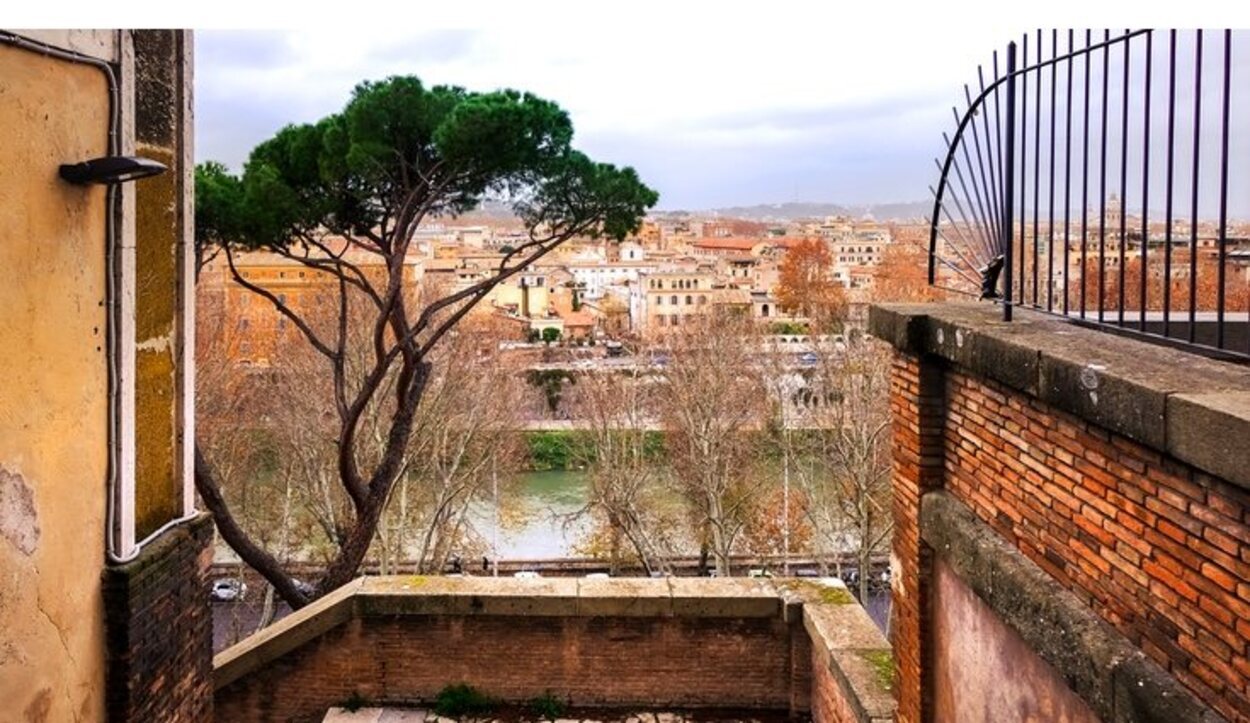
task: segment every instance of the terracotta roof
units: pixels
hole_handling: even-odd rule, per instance
[[[713,237],[699,239],[692,244],[697,248],[731,250],[748,251],[761,244],[770,243],[767,239],[755,238]]]

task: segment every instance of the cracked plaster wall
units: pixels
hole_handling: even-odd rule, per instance
[[[57,165],[105,155],[108,104],[106,83],[99,70],[0,45],[0,231],[0,265],[5,277],[0,287],[0,518],[0,699],[4,704],[0,719],[23,721],[95,721],[104,717],[104,625],[99,582],[104,560],[105,483],[107,471],[107,389],[105,349],[105,208],[103,187],[73,187],[57,178]],[[85,33],[81,40],[106,44],[111,35]]]

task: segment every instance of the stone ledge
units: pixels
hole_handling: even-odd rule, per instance
[[[1120,634],[977,517],[973,511],[946,491],[931,491],[921,498],[921,537],[1004,623],[1017,632],[1068,684],[1101,719],[1109,721],[1168,721],[1176,723],[1209,723],[1222,720]]]
[[[669,617],[737,619],[750,618],[782,618],[788,611],[776,586],[768,580],[683,578],[590,580],[574,578],[543,578],[533,579],[427,576],[361,577],[218,654],[213,660],[215,689],[219,689],[353,619],[381,617],[438,615],[467,616],[576,617]]]
[[[773,619],[804,626],[798,634],[809,635],[820,664],[825,665],[838,686],[838,692],[863,721],[889,720],[895,709],[892,693],[892,660],[889,645],[869,617],[840,581],[680,578],[626,578],[608,579],[546,578],[532,579],[419,576],[361,577],[215,656],[213,688],[224,688],[344,624],[358,625],[370,618],[392,619],[404,616],[475,616],[662,618],[728,620]],[[693,691],[690,703],[703,703]]]
[[[894,662],[889,644],[866,612],[851,596],[842,582],[836,579],[826,579],[800,593],[804,600],[803,622],[820,665],[826,666],[839,687],[843,699],[861,723],[892,721],[897,707],[894,697]]]
[[[219,653],[213,658],[213,685],[215,690],[223,687],[350,620],[356,616],[354,599],[364,580],[357,579],[319,599]]]
[[[1017,308],[1013,322],[1002,322],[1000,309],[987,303],[876,305],[869,310],[869,332],[908,354],[941,358],[969,372],[1011,387],[1099,426],[1145,444],[1250,490],[1250,446],[1242,442],[1250,425],[1250,368],[1081,326],[1050,315]]]

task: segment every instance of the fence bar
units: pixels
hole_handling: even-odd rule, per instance
[[[1199,28],[1196,32],[1194,121],[1191,208],[1191,231],[1189,261],[1188,340],[1192,344],[1196,341],[1197,267],[1200,178],[1201,104],[1203,30]]]
[[[1007,47],[1006,70],[1006,136],[1003,207],[1004,211],[1003,225],[1001,229],[1002,245],[1004,252],[1004,305],[1003,312],[1005,321],[1012,321],[1012,256],[1014,244],[1012,238],[1013,225],[1014,157],[1016,94],[1016,44],[1012,41]]]
[[[1148,306],[1148,252],[1150,237],[1149,206],[1149,188],[1151,132],[1151,118],[1152,112],[1151,99],[1153,36],[1152,32],[1148,32],[1145,37],[1144,101],[1143,122],[1142,218],[1142,232],[1140,245],[1139,312],[1139,331],[1145,332]]]
[[[1026,226],[1027,210],[1025,204],[1027,193],[1027,124],[1024,120],[1028,115],[1028,98],[1029,38],[1027,32],[1023,37],[1022,47],[1024,71],[1021,77],[1021,107],[1020,178],[1020,248],[1019,271],[1019,299],[1022,304],[1025,300],[1025,260]]]
[[[1040,68],[1037,73],[1035,93],[1035,101],[1037,109],[1035,113],[1034,154],[1033,220],[1032,295],[1032,303],[1035,308],[1038,304],[1039,252],[1040,168],[1041,162],[1040,132],[1041,128],[1041,98],[1042,74]],[[1042,55],[1042,30],[1037,29],[1037,55],[1040,63]]]
[[[1106,195],[1109,77],[1110,45],[1103,45],[1102,84],[1100,182],[1099,190],[1100,212],[1098,247],[1098,293],[1097,297],[1098,321],[1104,322],[1105,300]],[[1110,31],[1105,30],[1105,39],[1109,39]]]
[[[1055,174],[1055,146],[1057,82],[1057,64],[1051,64],[1050,99],[1050,124],[1049,139],[1050,143],[1049,164],[1049,210],[1047,254],[1047,273],[1046,277],[1047,293],[1046,307],[1048,311],[1053,310],[1054,293],[1055,289],[1054,278]],[[1052,57],[1056,57],[1058,53],[1058,29],[1052,29]]]
[[[1071,163],[1072,115],[1073,62],[1068,62],[1067,67],[1067,82],[1065,111],[1066,115],[1065,146],[1065,165],[1064,224],[1063,233],[1064,247],[1062,272],[1063,276],[1063,287],[1062,309],[1065,316],[1069,313],[1070,282],[1069,271],[1071,254],[1070,245]],[[1074,47],[1074,30],[1068,29],[1068,53],[1072,54]]]
[[[1080,272],[1080,318],[1084,320],[1086,316],[1087,298],[1086,300],[1087,288],[1088,223],[1089,209],[1088,192],[1089,180],[1089,146],[1091,78],[1091,65],[1092,53],[1087,53],[1084,57],[1084,100],[1083,105],[1084,121],[1083,134],[1084,140],[1082,182],[1082,210],[1081,233],[1082,238]],[[1087,49],[1091,46],[1092,31],[1086,29],[1085,42]]]
[[[1127,247],[1128,243],[1127,230],[1128,202],[1128,155],[1130,79],[1130,43],[1126,41],[1124,47],[1122,94],[1122,107],[1120,196],[1119,241],[1117,320],[1119,327],[1124,325],[1126,286]]]
[[[1164,263],[1163,288],[1163,336],[1170,337],[1171,307],[1172,253],[1174,194],[1175,130],[1176,58],[1177,32],[1174,28],[1170,31],[1169,44],[1169,84],[1168,109],[1167,150],[1166,169]]]
[[[1225,325],[1227,234],[1227,212],[1228,190],[1231,65],[1231,47],[1232,35],[1231,30],[1224,30],[1224,47],[1222,127],[1218,248],[1217,313],[1217,348],[1223,349],[1225,345]]]

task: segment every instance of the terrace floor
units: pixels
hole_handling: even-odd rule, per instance
[[[556,723],[792,723],[796,719],[784,712],[739,711],[707,709],[695,711],[653,711],[598,709],[570,709],[557,719],[541,718],[528,710],[504,708],[486,717],[452,718],[441,716],[431,710],[418,708],[366,707],[352,711],[336,707],[328,711],[322,723],[457,723],[470,720],[476,723],[515,723],[545,721]]]

